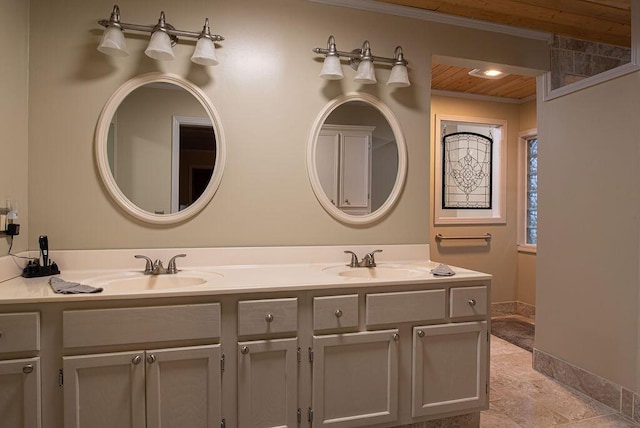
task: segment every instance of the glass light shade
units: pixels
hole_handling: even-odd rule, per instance
[[[148,46],[146,50],[145,49],[145,54],[150,57],[157,60],[173,60],[175,56],[172,49],[169,35],[163,31],[155,31],[152,35]]]
[[[103,34],[102,39],[97,49],[101,52],[108,55],[121,57],[128,56],[128,52],[125,40],[124,35],[121,29],[115,26],[111,26],[106,28]]]
[[[214,42],[208,38],[202,37],[198,39],[193,55],[192,54],[191,61],[198,64],[206,66],[213,66],[218,64],[218,61],[216,55]]]
[[[324,61],[322,69],[320,75],[321,78],[329,80],[339,80],[344,77],[342,72],[340,60],[338,56],[332,55],[327,55]]]
[[[373,84],[378,83],[375,76],[373,62],[369,60],[362,60],[358,66],[357,72],[354,81],[358,83],[365,84]]]
[[[394,65],[391,71],[389,79],[387,85],[391,87],[407,87],[411,85],[408,78],[408,72],[406,66],[402,65]]]

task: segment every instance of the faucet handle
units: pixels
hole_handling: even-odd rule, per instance
[[[142,255],[136,255],[133,257],[137,258],[141,258],[146,260],[145,268],[144,273],[145,275],[149,275],[153,273],[154,265],[153,267],[153,262],[149,257]]]
[[[171,258],[168,264],[167,270],[166,270],[168,274],[174,274],[178,272],[176,265],[175,259],[178,258],[186,257],[188,255],[184,254],[178,254]]]
[[[357,255],[352,251],[345,250],[344,253],[349,254],[351,254],[351,262],[346,266],[353,267],[358,267],[360,266]]]
[[[374,250],[374,251],[367,253],[364,258],[366,267],[376,267],[375,257],[375,253],[378,253],[384,251],[382,250]]]

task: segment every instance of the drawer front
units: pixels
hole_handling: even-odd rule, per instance
[[[285,298],[283,299],[274,299],[243,301],[238,302],[238,336],[289,333],[297,333],[298,325],[298,321],[297,298]]]
[[[0,353],[35,351],[40,351],[40,340],[39,313],[35,312],[24,313],[0,314]]]
[[[366,299],[367,303],[366,312],[366,323],[368,326],[375,325],[390,324],[402,322],[418,322],[444,320],[445,316],[446,302],[446,294],[444,289],[431,290],[408,292],[386,293],[368,294]]]
[[[478,286],[474,287],[468,287],[452,288],[450,298],[450,318],[485,317],[487,314],[488,299],[486,286]]]
[[[208,339],[217,340],[220,336],[220,303],[211,304],[163,306],[151,307],[63,311],[63,343],[65,348],[130,344],[153,342],[183,340]]]
[[[358,326],[358,295],[345,295],[339,296],[315,297],[313,305],[314,321],[314,331],[329,330],[355,330]]]

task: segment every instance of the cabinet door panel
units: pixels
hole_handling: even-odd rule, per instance
[[[469,323],[419,327],[414,327],[413,366],[413,417],[424,416],[479,407],[487,408],[487,326],[486,322]]]
[[[367,214],[369,204],[370,182],[370,136],[358,133],[344,132],[341,149],[341,159],[342,165],[341,169],[340,186],[341,190],[340,203],[343,208],[355,208],[364,209]]]
[[[218,427],[221,419],[221,370],[220,366],[221,350],[220,345],[212,345],[158,350],[150,350],[146,352],[147,414],[147,427],[179,428],[186,427]]]
[[[297,427],[297,398],[298,392],[297,339],[284,339],[280,340],[255,341],[238,343],[238,397],[239,427],[244,428],[287,427],[293,428]]]
[[[41,406],[39,358],[0,361],[0,425],[8,427],[23,428],[37,428],[41,426]]]
[[[314,356],[313,369],[313,403],[314,417],[313,426],[323,426],[339,428],[368,426],[398,420],[398,355],[397,330],[386,330],[377,332],[365,332],[340,335],[314,336],[313,343]]]
[[[83,356],[63,357],[63,367],[65,375],[64,390],[64,408],[65,428],[145,428],[145,382],[144,351],[135,352],[100,354]]]

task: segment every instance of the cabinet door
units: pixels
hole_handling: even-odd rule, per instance
[[[0,425],[8,427],[23,428],[37,428],[41,426],[41,403],[39,358],[0,361]]]
[[[412,376],[413,390],[412,395],[413,399],[412,416],[416,417],[476,408],[487,408],[487,390],[488,358],[487,351],[487,322],[471,322],[467,323],[436,326],[417,327],[413,328],[413,371]]]
[[[286,427],[293,428],[297,427],[297,404],[298,386],[297,339],[272,340],[244,342],[238,343],[238,406],[239,428],[247,428]]]
[[[340,207],[351,213],[362,214],[368,214],[370,211],[370,190],[371,138],[370,134],[356,131],[344,131],[342,134],[342,140],[340,156]]]
[[[397,421],[398,417],[398,330],[384,330],[386,331],[367,332],[339,335],[313,336],[313,381],[312,389],[313,427],[332,427],[339,428],[369,426],[381,423]]]
[[[315,166],[321,186],[327,197],[331,200],[332,204],[337,205],[338,183],[338,170],[339,148],[340,136],[338,132],[334,130],[321,130],[318,136],[316,146],[316,162]]]
[[[147,428],[219,427],[221,419],[221,349],[220,345],[155,350],[146,351],[146,378]]]
[[[98,354],[82,356],[63,357],[64,381],[64,412],[65,428],[145,428],[145,374],[144,351],[133,352]]]

